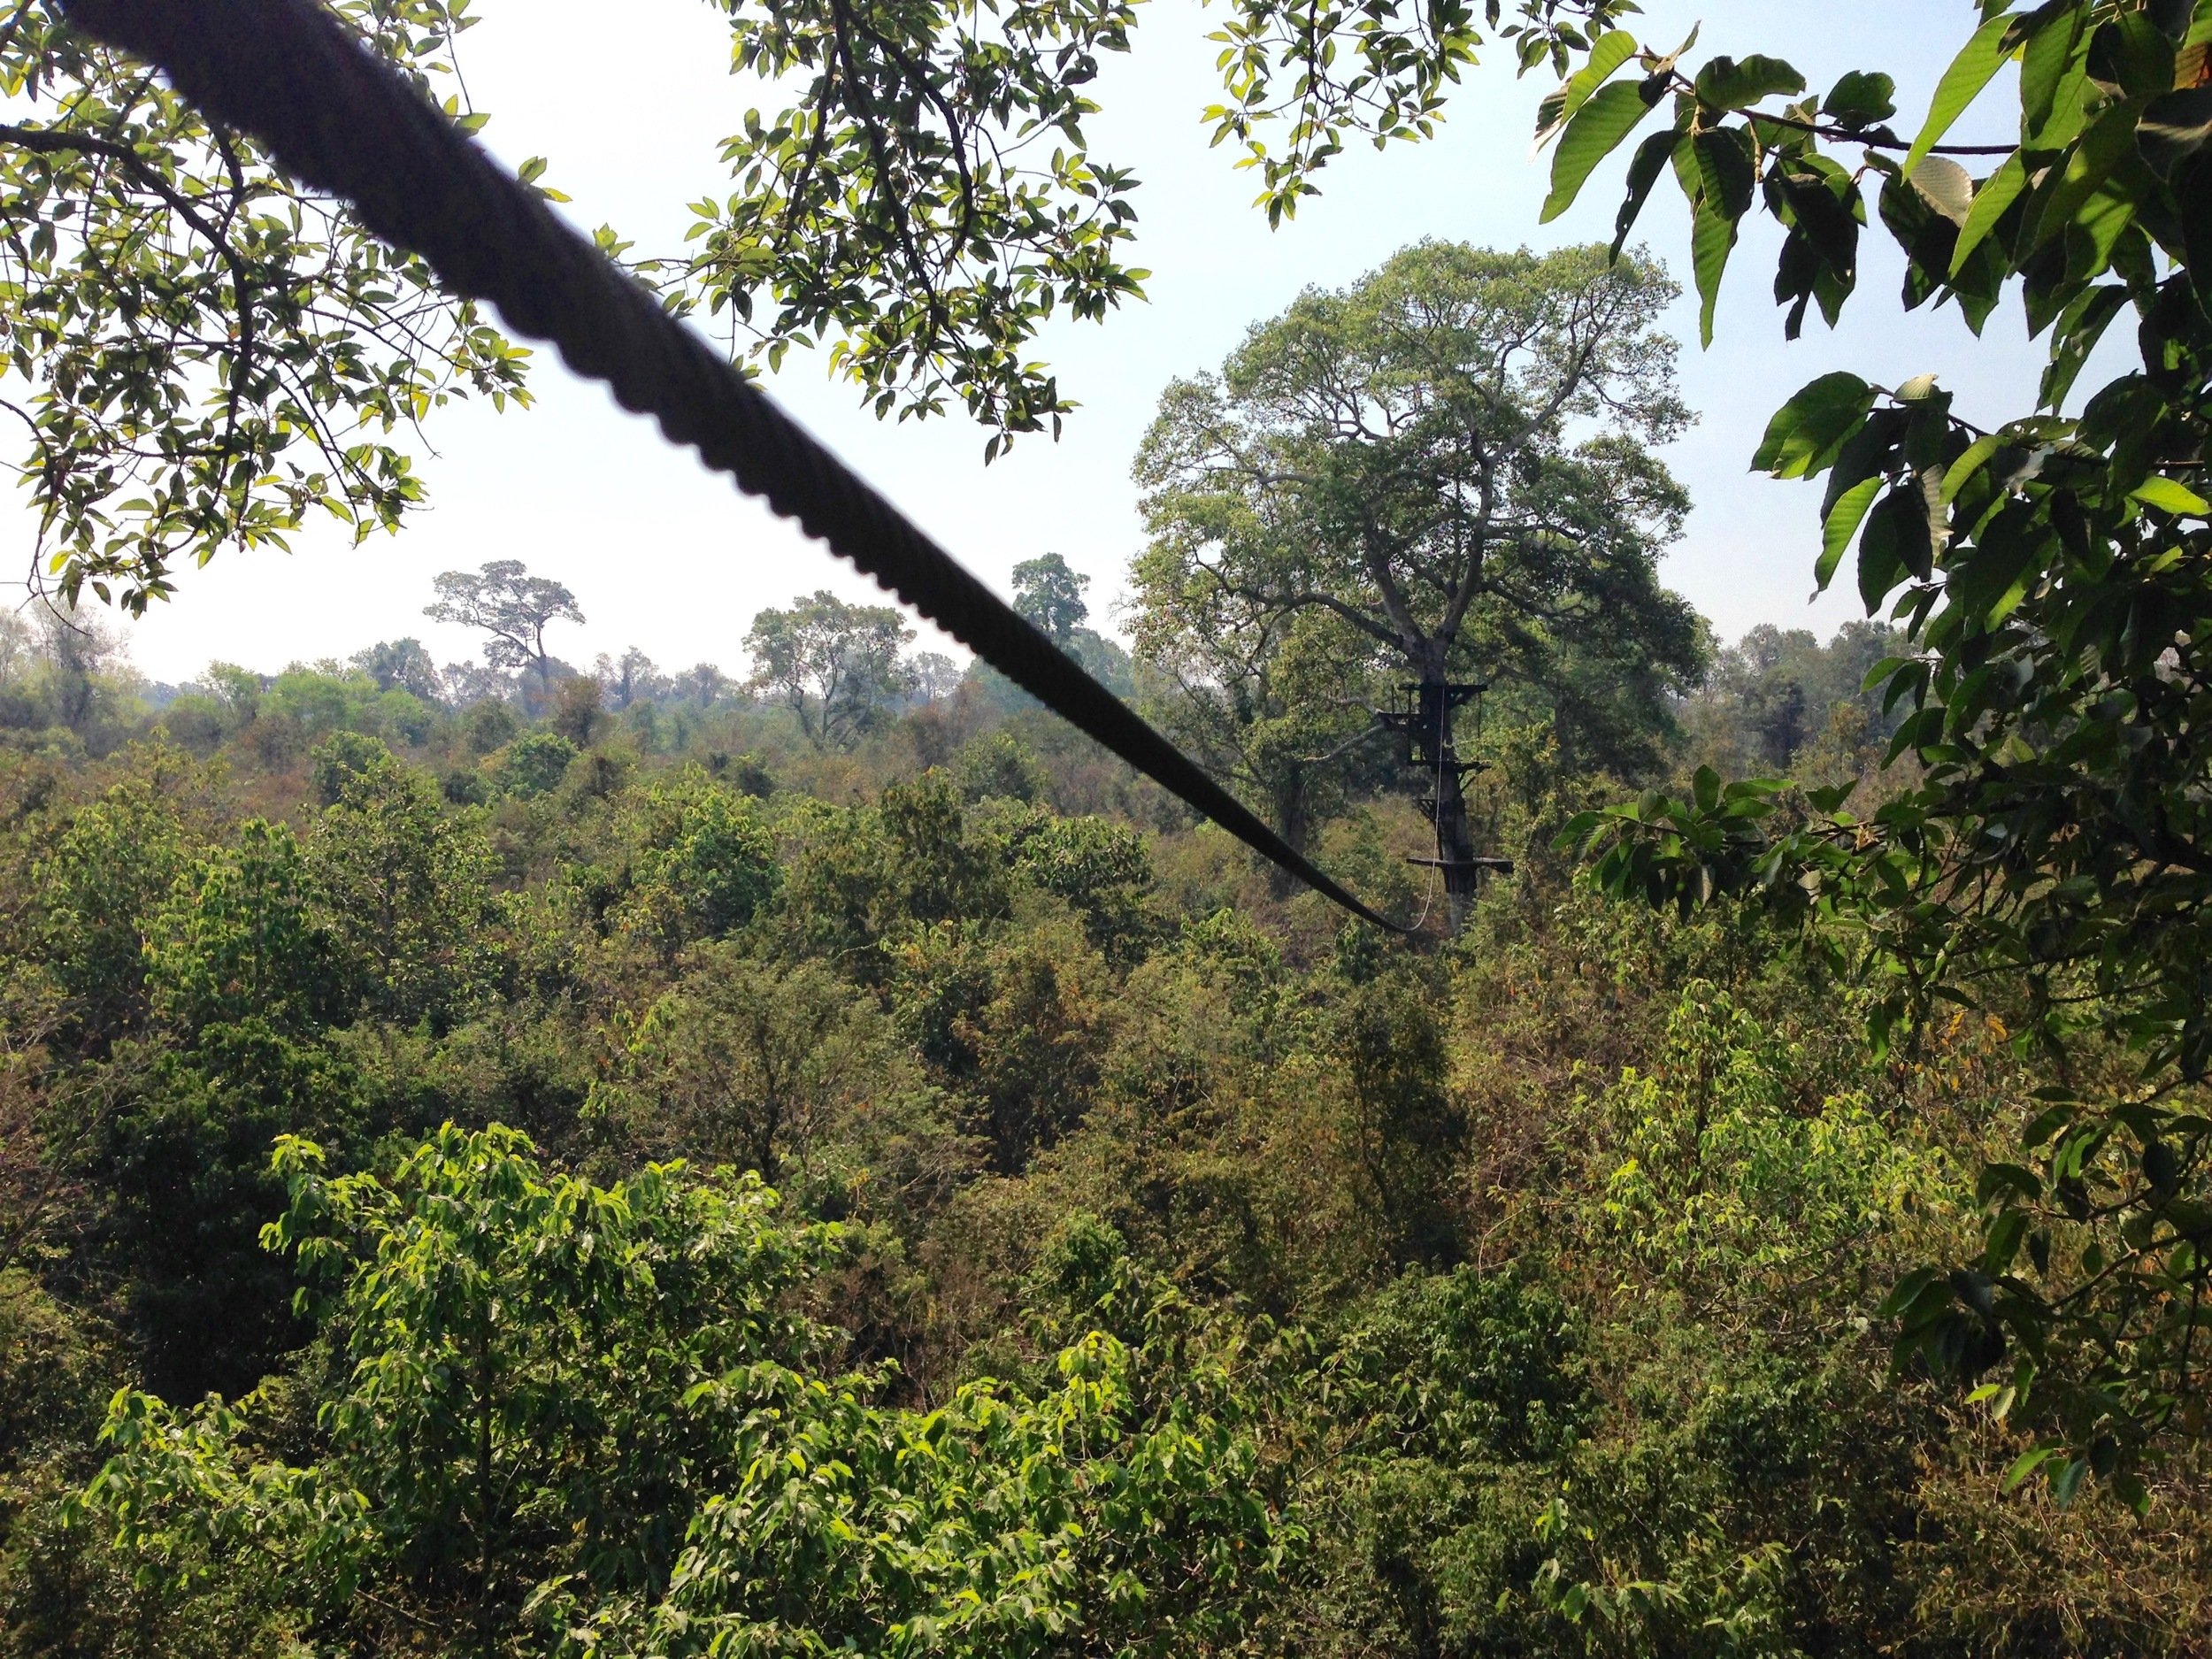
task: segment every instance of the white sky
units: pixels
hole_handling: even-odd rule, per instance
[[[1624,149],[1561,222],[1538,226],[1549,157],[1531,161],[1529,133],[1545,81],[1514,81],[1502,50],[1463,88],[1433,144],[1347,153],[1294,223],[1271,234],[1227,149],[1210,151],[1197,114],[1214,96],[1206,15],[1188,0],[1150,0],[1129,60],[1108,59],[1091,135],[1095,154],[1138,172],[1139,264],[1151,269],[1150,302],[1094,325],[1056,325],[1040,349],[1082,407],[1060,443],[1033,437],[987,470],[979,430],[958,420],[878,424],[814,357],[795,353],[771,389],[976,571],[1002,588],[1016,561],[1056,549],[1094,578],[1094,610],[1110,617],[1142,536],[1127,465],[1166,381],[1219,362],[1253,320],[1276,313],[1304,286],[1345,284],[1421,235],[1539,247],[1609,237]],[[858,599],[875,589],[541,354],[534,411],[448,411],[429,427],[438,452],[421,462],[434,503],[397,540],[379,536],[359,549],[318,533],[292,555],[226,551],[128,634],[136,663],[153,677],[180,681],[217,658],[270,670],[408,634],[426,638],[442,663],[473,655],[475,637],[423,618],[435,572],[512,556],[575,589],[589,624],[557,635],[557,653],[576,663],[635,644],[672,669],[705,659],[742,672],[741,638],[757,610],[823,586]],[[1903,317],[1894,301],[1901,265],[1878,225],[1868,232],[1862,294],[1834,336],[1812,319],[1805,340],[1786,349],[1770,290],[1778,232],[1750,229],[1730,272],[1715,349],[1698,353],[1692,300],[1678,309],[1686,392],[1703,422],[1668,455],[1698,505],[1665,573],[1730,639],[1763,620],[1829,630],[1857,611],[1839,595],[1808,608],[1816,495],[1747,474],[1747,463],[1771,411],[1806,380],[1840,365],[1889,383],[1935,370],[1972,417],[2026,412],[2040,361],[2009,303],[1978,346],[1951,311]],[[727,189],[715,151],[752,100],[728,77],[725,26],[703,0],[478,0],[484,22],[462,42],[471,96],[493,118],[484,139],[510,161],[544,154],[580,224],[611,223],[645,251],[678,246],[692,199]],[[1901,81],[1901,126],[1910,131],[1947,58],[1972,24],[1969,0],[1861,0],[1848,7],[1793,0],[1647,0],[1642,33],[1670,49],[1701,19],[1699,50],[1786,54],[1819,88],[1849,68],[1886,69]],[[1686,214],[1664,182],[1640,228],[1686,285]],[[1989,128],[2006,106],[1995,91],[1975,125]]]

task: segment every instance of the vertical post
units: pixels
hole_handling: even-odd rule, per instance
[[[1454,742],[1454,712],[1459,703],[1482,688],[1437,680],[1424,680],[1416,689],[1416,706],[1412,713],[1416,751],[1434,792],[1429,803],[1448,904],[1449,931],[1455,938],[1463,931],[1477,894],[1479,869],[1463,784],[1464,771]]]
[[[1510,873],[1510,860],[1477,856],[1463,786],[1467,774],[1484,769],[1479,762],[1460,761],[1453,732],[1455,711],[1464,703],[1477,700],[1488,689],[1484,684],[1450,682],[1440,674],[1402,687],[1409,699],[1404,710],[1378,711],[1381,726],[1407,738],[1406,766],[1418,771],[1432,792],[1418,803],[1436,829],[1437,857],[1409,860],[1440,870],[1447,895],[1450,934],[1455,938],[1465,929],[1485,869]]]

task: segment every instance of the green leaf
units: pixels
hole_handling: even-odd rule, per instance
[[[1927,518],[1916,490],[1908,487],[1893,488],[1872,511],[1861,541],[1858,572],[1860,594],[1870,616],[1878,612],[1890,592],[1914,569],[1925,564],[1929,547]]]
[[[1909,181],[1936,211],[1955,225],[1965,226],[1975,200],[1974,182],[1964,168],[1947,157],[1931,156],[1916,165]]]
[[[2001,13],[1986,20],[1966,44],[1940,79],[1925,121],[1900,169],[1908,178],[1995,76],[2008,55],[2004,40],[2016,19]]]
[[[2124,106],[2116,106],[2099,116],[2072,145],[2063,166],[2047,174],[2029,210],[2032,223],[2032,246],[2039,246],[2065,233],[2079,211],[2096,194],[2121,161],[2131,152],[2135,127],[2134,116]]]
[[[1701,301],[1700,328],[1701,344],[1709,348],[1714,336],[1714,321],[1723,275],[1738,239],[1740,217],[1717,210],[1710,199],[1700,201],[1694,212],[1692,236],[1693,270]]]
[[[2083,92],[2085,8],[2069,0],[2069,4],[2041,7],[2023,20],[2026,32],[2021,49],[2020,94],[2024,139],[2039,139],[2055,119],[2073,120]],[[2065,137],[2037,145],[2055,148]]]
[[[1540,215],[1540,222],[1549,222],[1568,211],[1592,172],[1640,124],[1654,105],[1641,82],[1616,82],[1598,90],[1566,126],[1555,153],[1550,191]]]
[[[1895,114],[1895,81],[1887,74],[1854,71],[1842,76],[1822,102],[1822,113],[1839,124],[1854,130],[1885,121]]]
[[[2212,135],[2212,85],[2172,92],[2154,100],[2143,111],[2136,130],[2137,144],[2145,159],[2162,179],[2170,180],[2177,166],[2196,153]]]
[[[1976,191],[1970,211],[1961,230],[1952,260],[1950,273],[1955,278],[1978,247],[1996,227],[1997,224],[2026,188],[2029,175],[2018,153],[2008,158]]]
[[[1740,219],[1750,206],[1757,176],[1750,132],[1741,126],[1709,129],[1694,135],[1692,151],[1703,199],[1732,221]]]
[[[1783,480],[1814,475],[1832,464],[1838,452],[1872,408],[1876,390],[1860,377],[1840,370],[1821,377],[1801,389],[1771,419],[1751,467]]]
[[[2124,13],[2097,31],[2090,47],[2088,71],[2095,80],[2119,87],[2124,96],[2133,102],[2160,96],[2177,86],[2176,54],[2173,41],[2142,12]]]
[[[2053,1497],[2062,1509],[2070,1506],[2090,1468],[2086,1458],[2077,1457],[2069,1462],[2051,1483]]]
[[[2066,309],[2054,332],[2049,360],[2041,383],[2040,402],[2045,408],[2055,411],[2062,406],[2105,331],[2124,306],[2128,296],[2125,286],[2116,283],[2087,288]]]
[[[1889,470],[1895,447],[1910,427],[1912,418],[1908,411],[1893,408],[1876,411],[1843,445],[1836,456],[1820,511],[1824,520],[1847,490]]]
[[[1847,782],[1843,784],[1809,789],[1806,793],[1806,798],[1816,812],[1833,815],[1856,790],[1856,782]]]
[[[1697,98],[1709,109],[1739,111],[1773,95],[1794,95],[1806,89],[1804,76],[1785,61],[1755,54],[1740,61],[1726,56],[1715,57],[1699,72],[1695,82]]]
[[[2035,1448],[2019,1457],[2008,1469],[2001,1481],[2002,1490],[2008,1492],[2016,1490],[2045,1463],[2062,1448],[2053,1446],[2046,1446]]]
[[[1648,135],[1639,147],[1628,168],[1626,194],[1617,216],[1616,235],[1609,250],[1609,257],[1617,259],[1655,183],[1687,134],[1678,127]]]
[[[1816,570],[1817,590],[1824,592],[1829,586],[1843,554],[1856,535],[1872,504],[1887,480],[1877,474],[1844,492],[1830,512],[1824,526],[1823,548]]]
[[[1910,1316],[1924,1298],[1940,1304],[1949,1301],[1949,1290],[1935,1270],[1922,1267],[1908,1273],[1892,1290],[1877,1310],[1878,1317],[1904,1320]]]
[[[1985,1271],[1993,1274],[2001,1274],[2008,1271],[2026,1234],[2030,1218],[2025,1210],[2011,1210],[2001,1214],[1990,1227],[1985,1241],[1983,1261]]]
[[[2001,1162],[1993,1162],[1984,1166],[1978,1178],[1976,1187],[1977,1202],[1985,1206],[2009,1194],[2033,1202],[2042,1196],[2043,1184],[2033,1172],[2020,1165]]]
[[[1571,120],[1621,66],[1637,53],[1639,44],[1627,32],[1616,30],[1601,37],[1592,48],[1583,68],[1564,83],[1558,121]]]
[[[1941,486],[1940,499],[1946,506],[1951,503],[1976,472],[1981,469],[2003,444],[2003,439],[1993,434],[1978,438],[1947,469]]]
[[[2130,499],[2172,515],[2202,517],[2212,514],[2212,504],[2175,480],[2162,476],[2153,476],[2131,492]]]

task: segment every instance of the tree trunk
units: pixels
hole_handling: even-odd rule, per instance
[[[1276,791],[1276,815],[1279,834],[1293,849],[1302,855],[1308,853],[1312,829],[1309,795],[1302,764],[1292,761]],[[1286,898],[1303,885],[1298,878],[1279,866],[1271,866],[1270,887],[1276,898]]]
[[[1460,773],[1447,741],[1447,763],[1440,775],[1436,818],[1439,856],[1444,863],[1443,876],[1448,902],[1450,934],[1456,938],[1463,930],[1471,910],[1477,890],[1478,871],[1473,863],[1476,854]]]
[[[1437,854],[1448,902],[1450,936],[1456,937],[1464,930],[1477,892],[1479,868],[1463,783],[1463,772],[1452,734],[1455,692],[1440,673],[1425,676],[1419,687],[1416,719],[1416,751],[1420,757],[1432,794],[1425,803],[1436,828]]]

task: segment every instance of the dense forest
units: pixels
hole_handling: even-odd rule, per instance
[[[2212,1654],[2212,1496],[2203,1344],[2212,1253],[2212,0],[1981,0],[1943,32],[1943,72],[1913,137],[1877,70],[1815,90],[1788,61],[1639,42],[1630,0],[1337,9],[1226,0],[1209,123],[1286,220],[1350,138],[1418,142],[1481,47],[1555,84],[1536,110],[1556,219],[1630,142],[1613,243],[1504,252],[1432,238],[1256,322],[1223,362],[1167,385],[1138,449],[1125,643],[1042,536],[976,663],[922,650],[904,614],[817,591],[760,611],[725,665],[563,660],[580,596],[501,548],[423,597],[481,651],[442,667],[411,637],[322,663],[211,664],[188,686],[139,677],[110,612],[195,603],[188,566],[281,547],[312,518],[399,531],[428,497],[406,434],[458,397],[527,403],[530,357],[461,283],[352,196],[312,190],[219,73],[237,17],[314,43],[450,144],[462,0],[19,0],[1,23],[0,352],[37,540],[35,595],[0,634],[0,1655],[1332,1656],[1350,1659]],[[734,65],[795,99],[726,143],[737,194],[701,204],[685,255],[558,241],[664,332],[703,311],[763,370],[815,342],[882,418],[967,413],[994,457],[1076,411],[1033,342],[1058,309],[1093,322],[1141,296],[1130,175],[1085,146],[1097,55],[1128,50],[1130,6],[798,4],[726,12]],[[1774,234],[1784,334],[1855,303],[1863,232],[1972,334],[2016,291],[2046,359],[2033,412],[1978,426],[1938,379],[1824,374],[1774,413],[1753,468],[1825,485],[1805,548],[1818,588],[1855,583],[1867,618],[1829,638],[1765,626],[1729,646],[1662,577],[1694,504],[1665,458],[1684,431],[1674,275],[1632,237],[1665,176],[1679,186],[1703,339],[1745,220]],[[1019,687],[1055,683],[1162,733],[1204,770],[1122,761]],[[561,199],[537,160],[491,179],[518,224]],[[1993,86],[2008,101],[1999,143],[1952,130]]]
[[[2025,1071],[1996,1015],[1957,1016],[1883,1063],[1864,1051],[1852,990],[1769,926],[1720,912],[1679,921],[1595,895],[1548,845],[1572,807],[1620,791],[1522,733],[1479,792],[1488,833],[1521,856],[1458,939],[1409,955],[1304,895],[983,671],[927,688],[897,655],[838,721],[710,670],[665,677],[643,660],[472,670],[457,696],[411,641],[271,676],[225,666],[187,689],[146,687],[90,628],[56,618],[6,664],[5,1528],[0,1608],[7,1652],[570,1651],[1308,1651],[1356,1653],[2195,1652],[2208,1577],[2205,1488],[2186,1466],[2162,1476],[2151,1514],[1998,1493],[2008,1442],[1930,1378],[1897,1371],[1874,1305],[1912,1265],[1974,1245],[1974,1171],[2005,1144]],[[1890,641],[1869,626],[1830,643],[1766,629],[1723,654],[1678,712],[1675,761],[1812,765],[1878,787],[1882,716],[1853,693]],[[1426,826],[1402,788],[1329,818],[1330,860],[1415,918]],[[1049,556],[1028,568],[1023,599],[1081,627],[1081,597]],[[845,615],[848,660],[873,636],[865,611]]]

